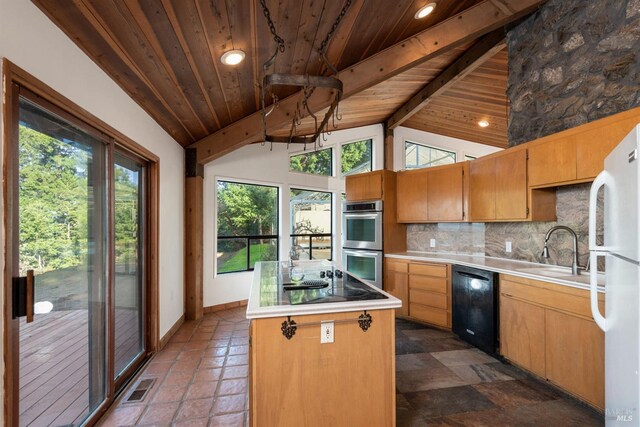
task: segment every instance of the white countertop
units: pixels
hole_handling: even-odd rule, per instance
[[[495,272],[533,279],[588,290],[589,288],[589,274],[585,272],[578,276],[572,276],[568,267],[567,274],[557,273],[558,266],[492,257],[458,254],[412,251],[385,254],[385,257],[422,261],[437,262],[469,266]],[[604,292],[604,285],[605,285],[604,274],[598,272],[598,288],[599,292]],[[525,271],[531,269],[539,270],[539,272]]]
[[[253,280],[246,312],[247,319],[264,318],[284,316],[319,314],[329,313],[400,308],[402,304],[400,300],[361,279],[360,280],[368,286],[387,297],[386,299],[324,303],[291,305],[287,303],[282,303],[283,291],[278,279],[278,263],[286,267],[286,262],[280,261],[276,262],[260,262],[256,263],[253,276]],[[330,269],[333,265],[328,261],[300,261],[295,264],[303,271],[314,271]]]

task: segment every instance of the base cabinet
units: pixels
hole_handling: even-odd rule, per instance
[[[546,376],[548,380],[580,397],[595,406],[604,408],[604,334],[593,321],[588,320],[551,310],[545,310],[545,350],[546,358],[549,362],[546,371]]]
[[[545,376],[545,312],[544,308],[508,297],[503,295],[500,300],[500,324],[501,352],[503,356],[520,366],[540,376]]]
[[[408,280],[408,263],[405,261],[388,259],[385,261],[384,276],[384,290],[402,301],[402,307],[396,309],[396,314],[402,316],[409,316],[409,303]]]
[[[501,275],[500,316],[501,354],[515,364],[546,379],[573,395],[599,409],[604,409],[604,335],[590,316],[590,299],[588,290],[572,288],[540,281],[505,275]],[[600,294],[599,303],[603,312],[604,297]]]
[[[446,264],[416,262],[391,258],[385,259],[384,287],[385,291],[402,300],[403,305],[401,309],[396,309],[396,314],[424,322],[443,328],[451,329],[451,270],[450,265]]]

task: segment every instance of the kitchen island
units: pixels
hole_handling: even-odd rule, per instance
[[[394,309],[401,306],[401,301],[373,286],[335,268],[328,262],[308,261],[298,263],[293,272],[286,262],[260,262],[256,264],[251,292],[247,308],[247,318],[251,320],[249,359],[249,413],[251,426],[350,426],[354,425],[383,426],[395,426],[395,330]]]

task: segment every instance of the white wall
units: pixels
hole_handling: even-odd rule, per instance
[[[290,235],[289,188],[299,188],[329,191],[334,192],[334,216],[333,220],[334,260],[340,262],[336,249],[341,237],[341,224],[336,220],[341,200],[340,196],[344,189],[344,181],[339,175],[340,144],[371,138],[373,142],[373,169],[381,169],[383,165],[382,151],[383,143],[383,134],[382,125],[373,125],[359,128],[333,132],[323,144],[323,148],[336,147],[333,152],[333,170],[339,172],[337,177],[323,177],[315,175],[289,172],[289,155],[302,152],[301,147],[292,145],[288,151],[285,144],[274,144],[272,152],[269,145],[256,144],[244,147],[210,163],[205,166],[204,193],[204,307],[247,299],[252,278],[252,272],[228,273],[219,275],[215,274],[216,216],[216,180],[227,179],[239,182],[247,182],[269,184],[278,186],[280,190],[280,259],[287,259],[290,247]]]
[[[183,315],[183,230],[184,150],[130,98],[32,3],[24,0],[0,0],[0,57],[4,57],[30,73],[68,98],[157,155],[160,159],[160,240],[159,244],[160,330],[161,337]],[[0,263],[4,258],[4,254],[0,254]]]
[[[464,161],[464,156],[480,157],[502,150],[499,148],[485,145],[427,132],[412,129],[400,126],[394,130],[394,171],[405,169],[404,142],[408,141],[445,149],[449,151],[455,151],[456,155],[457,161]]]

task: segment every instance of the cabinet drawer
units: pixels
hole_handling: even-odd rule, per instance
[[[449,317],[449,313],[445,310],[430,307],[426,306],[420,304],[410,303],[410,309],[409,313],[410,317],[426,322],[445,327],[450,327]]]
[[[425,276],[409,275],[409,289],[417,289],[429,291],[438,292],[446,294],[448,290],[448,279],[444,278],[441,278]]]
[[[414,289],[410,291],[410,299],[409,299],[412,303],[416,303],[432,307],[446,310],[448,307],[448,297],[446,294],[430,292],[419,290]]]
[[[408,264],[407,262],[397,261],[391,261],[387,260],[385,265],[387,269],[387,271],[391,272],[402,273],[407,273],[408,271]]]
[[[409,263],[409,274],[417,274],[438,277],[447,277],[447,265],[437,264],[423,264]]]

